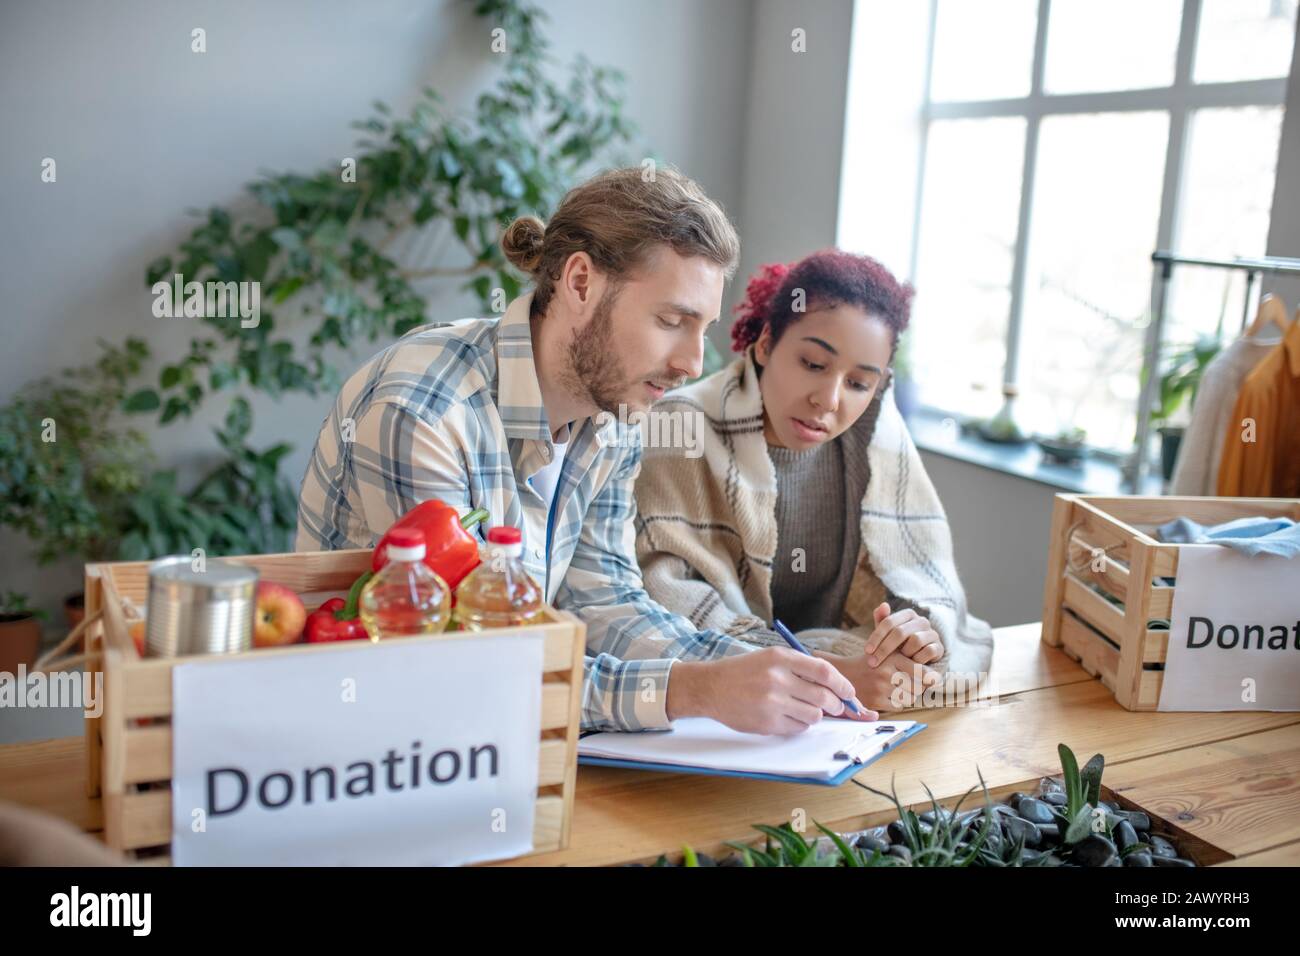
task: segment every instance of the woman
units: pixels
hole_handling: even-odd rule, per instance
[[[637,487],[637,551],[647,590],[655,600],[703,628],[716,628],[758,645],[782,643],[769,624],[778,618],[821,656],[828,656],[852,680],[866,706],[885,709],[911,702],[918,685],[894,675],[935,671],[973,675],[988,671],[993,639],[988,624],[968,614],[952,556],[951,536],[942,507],[892,398],[886,398],[890,360],[909,318],[912,289],[870,258],[825,249],[789,267],[769,264],[751,280],[732,332],[734,350],[744,353],[731,366],[662,398],[653,412],[703,417],[702,456],[684,457],[680,450],[646,448]]]

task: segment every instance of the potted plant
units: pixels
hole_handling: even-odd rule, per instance
[[[1074,465],[1083,461],[1087,454],[1086,441],[1086,430],[1078,427],[1065,427],[1052,436],[1039,436],[1034,439],[1048,460],[1062,464]]]
[[[38,619],[47,618],[46,611],[29,608],[27,596],[11,590],[0,601],[0,673],[17,674],[20,663],[29,669],[36,661],[41,641],[41,626]]]

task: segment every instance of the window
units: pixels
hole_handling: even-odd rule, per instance
[[[910,355],[921,403],[945,413],[987,416],[1001,404],[1001,385],[1018,385],[1017,414],[1031,430],[1049,434],[1074,425],[1087,429],[1089,444],[1120,453],[1131,450],[1136,421],[1142,351],[1153,302],[1152,250],[1169,247],[1186,254],[1219,257],[1263,254],[1269,225],[1286,83],[1296,32],[1296,0],[934,0],[927,19],[928,81],[918,100],[920,162],[909,273],[917,288]],[[1177,269],[1168,300],[1166,344],[1185,344],[1201,333],[1236,332],[1243,313],[1244,281],[1237,272]],[[842,204],[841,241],[865,252],[866,227],[852,228],[853,210]],[[856,120],[850,115],[845,156]],[[855,110],[864,97],[851,91]]]

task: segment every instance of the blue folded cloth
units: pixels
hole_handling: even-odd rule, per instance
[[[1178,518],[1159,527],[1157,531],[1161,541],[1168,543],[1218,544],[1231,547],[1247,555],[1270,554],[1288,558],[1300,555],[1300,525],[1288,518],[1246,517],[1207,527],[1186,518]]]

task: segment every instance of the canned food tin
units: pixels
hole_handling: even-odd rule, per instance
[[[145,657],[172,657],[188,655],[237,653],[251,649],[256,609],[256,596],[259,574],[256,568],[217,559],[207,559],[200,563],[187,554],[156,559],[149,567],[145,646]]]

